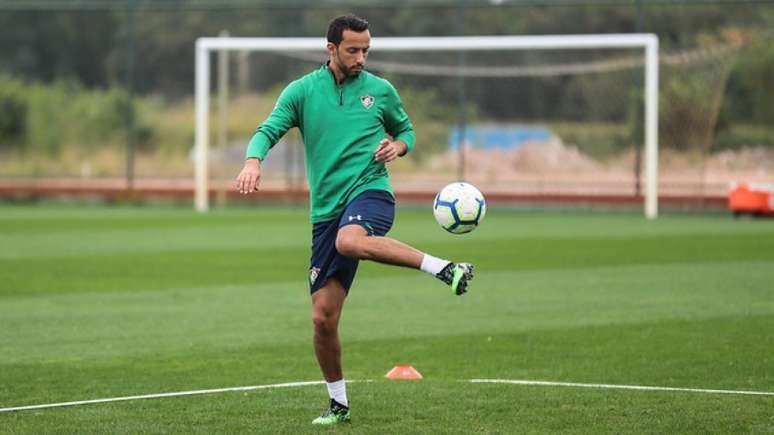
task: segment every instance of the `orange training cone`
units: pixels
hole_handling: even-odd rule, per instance
[[[409,365],[399,365],[392,368],[385,376],[385,378],[392,379],[422,379],[423,377],[416,369]]]

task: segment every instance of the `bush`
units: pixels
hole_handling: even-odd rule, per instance
[[[27,123],[28,127],[25,142],[25,147],[28,151],[55,154],[59,152],[65,139],[67,129],[73,127],[66,115],[71,108],[73,91],[67,89],[69,85],[61,81],[50,86],[38,84],[29,86],[27,93],[29,107]]]
[[[24,85],[19,81],[6,78],[0,77],[0,150],[10,148],[17,148],[21,146],[25,137],[27,126],[27,102],[24,95]]]
[[[752,147],[761,146],[774,148],[774,127],[768,126],[744,125],[734,124],[719,132],[712,146],[712,151],[719,151],[731,149],[738,149],[746,147]]]
[[[81,144],[89,149],[124,136],[128,117],[136,114],[127,92],[122,89],[113,88],[105,92],[82,92],[77,95],[72,106],[70,116],[79,120],[72,132]]]
[[[112,88],[108,90],[88,90],[76,81],[58,81],[48,85],[38,84],[24,85],[17,81],[0,81],[0,145],[11,141],[31,152],[58,153],[65,147],[73,147],[87,153],[107,146],[122,145],[126,140],[127,122],[130,116],[135,117],[135,128],[139,145],[146,144],[154,134],[138,115],[137,103],[130,100],[129,94],[123,88]]]
[[[714,125],[715,113],[718,109],[714,99],[714,89],[698,80],[673,78],[662,85],[662,89],[659,96],[660,109],[659,114],[659,146],[670,149],[699,151],[709,147],[714,133]]]
[[[584,154],[598,160],[603,160],[614,157],[622,152],[632,148],[633,141],[630,129],[626,124],[620,123],[588,122],[563,122],[550,124],[552,132],[558,136],[564,144],[575,146]]]

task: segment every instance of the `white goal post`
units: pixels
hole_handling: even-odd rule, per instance
[[[657,173],[658,155],[658,37],[652,34],[595,34],[587,35],[501,36],[431,37],[392,37],[372,38],[371,50],[384,51],[417,51],[526,50],[547,50],[625,48],[644,48],[645,96],[644,100],[645,171],[644,214],[649,219],[657,218],[658,211]],[[210,54],[214,51],[302,51],[323,50],[326,44],[325,38],[254,38],[232,37],[206,37],[197,39],[195,61],[195,209],[201,213],[209,210],[208,157],[210,78]]]

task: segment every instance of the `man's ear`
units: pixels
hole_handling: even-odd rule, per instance
[[[327,49],[330,55],[334,55],[335,51],[335,50],[337,47],[334,43],[330,42],[328,42],[326,46]]]

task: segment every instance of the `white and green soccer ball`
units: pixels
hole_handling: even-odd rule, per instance
[[[474,230],[484,218],[486,211],[486,202],[482,193],[471,184],[463,182],[456,182],[448,185],[439,191],[435,198],[433,205],[434,216],[439,225],[447,231],[454,234],[463,234]]]

